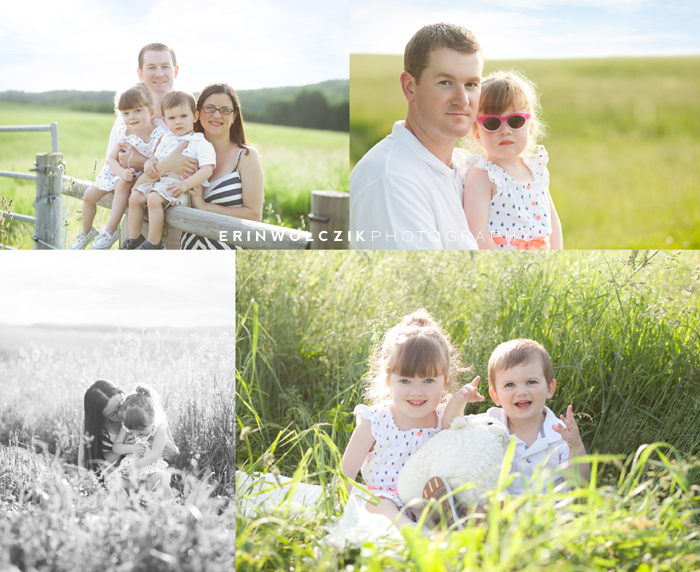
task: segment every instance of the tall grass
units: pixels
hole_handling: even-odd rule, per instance
[[[264,218],[266,222],[298,228],[302,225],[301,217],[309,214],[311,190],[348,190],[348,133],[343,133],[249,123],[246,127],[247,138],[256,148],[260,155],[265,177],[265,207]],[[9,125],[47,124],[57,120],[59,127],[59,146],[66,162],[65,175],[93,182],[105,159],[107,141],[114,119],[112,115],[72,111],[58,107],[46,107],[0,101],[0,124]],[[32,167],[37,153],[50,152],[51,141],[48,133],[0,133],[0,170],[26,172]],[[15,213],[34,216],[35,182],[0,177],[0,196],[13,201],[10,210]],[[82,202],[72,198],[64,197],[64,217],[66,224],[66,244],[71,244],[80,230]],[[33,227],[27,223],[13,222],[5,225],[9,235],[8,244],[15,247],[32,248]],[[105,224],[109,216],[109,210],[99,208],[95,225],[98,229]]]
[[[233,341],[230,331],[215,337],[196,338],[173,343],[166,337],[147,340],[130,333],[111,345],[60,351],[44,345],[32,344],[4,355],[0,361],[0,503],[7,515],[0,524],[0,570],[13,565],[23,570],[38,569],[65,570],[231,570],[233,566],[234,483],[234,411],[235,407]],[[95,379],[109,379],[129,392],[138,383],[149,383],[159,392],[173,436],[180,450],[172,485],[178,494],[179,504],[162,505],[147,494],[124,502],[108,497],[99,483],[76,467],[83,412],[83,392]]]
[[[279,473],[293,478],[293,483],[321,483],[326,494],[315,515],[263,511],[258,518],[237,518],[239,570],[269,570],[290,566],[313,570],[334,570],[349,565],[369,570],[536,569],[566,570],[611,568],[636,570],[662,566],[690,570],[699,563],[689,548],[698,532],[696,498],[700,475],[694,456],[700,454],[700,400],[698,284],[700,280],[700,253],[618,252],[527,253],[517,257],[495,253],[312,253],[245,253],[237,258],[237,426],[240,432],[236,466],[247,473]],[[499,342],[516,337],[531,337],[541,342],[551,354],[558,387],[549,405],[558,415],[572,402],[586,448],[592,454],[616,454],[627,463],[597,465],[596,486],[562,496],[507,501],[502,510],[492,505],[488,533],[479,527],[430,538],[404,531],[405,544],[391,546],[378,542],[337,552],[319,543],[324,527],[338,517],[337,509],[327,507],[341,498],[330,485],[354,425],[353,407],[359,403],[372,346],[388,328],[417,307],[427,307],[451,334],[472,374],[487,378],[486,365],[491,351]],[[671,445],[645,448],[634,458],[640,445],[661,441]],[[493,406],[489,400],[480,406],[470,405],[469,413]],[[564,511],[554,508],[557,502],[569,507]]]

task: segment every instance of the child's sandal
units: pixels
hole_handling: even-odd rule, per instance
[[[423,490],[423,498],[427,500],[433,499],[437,501],[438,505],[430,508],[426,523],[430,529],[437,528],[444,516],[448,527],[455,525],[460,530],[464,529],[460,520],[466,517],[464,510],[459,502],[455,503],[455,499],[451,488],[446,479],[439,477],[433,477],[428,480]]]

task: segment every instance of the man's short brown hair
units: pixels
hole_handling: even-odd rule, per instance
[[[528,339],[515,339],[500,344],[493,352],[490,357],[488,364],[488,379],[489,387],[494,387],[495,377],[498,372],[507,370],[519,365],[523,365],[529,363],[535,358],[539,359],[542,365],[543,373],[548,386],[550,386],[554,376],[550,357],[545,348],[536,341]]]
[[[416,32],[407,45],[404,52],[404,71],[408,72],[419,84],[422,73],[429,65],[430,53],[436,49],[445,47],[466,54],[479,53],[483,55],[481,47],[474,35],[467,29],[453,24],[445,23],[439,23],[426,26]]]
[[[147,51],[170,51],[173,67],[177,66],[175,51],[164,44],[160,43],[152,43],[143,47],[139,53],[138,58],[138,66],[141,71],[143,68],[143,64],[144,56]]]
[[[188,105],[194,115],[197,111],[195,97],[188,93],[181,91],[171,91],[163,96],[161,103],[161,108],[164,115],[166,110],[182,105]]]

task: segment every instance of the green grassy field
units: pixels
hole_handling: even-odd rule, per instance
[[[306,514],[293,513],[285,506],[261,510],[255,517],[237,515],[237,570],[247,570],[451,570],[693,570],[700,566],[693,540],[700,532],[700,463],[700,371],[696,362],[700,351],[700,252],[596,252],[526,253],[516,258],[504,253],[240,253],[237,257],[237,426],[243,438],[237,445],[237,468],[249,474],[260,472],[292,476],[291,491],[297,483],[321,484],[327,494]],[[465,365],[486,384],[488,356],[499,342],[521,336],[541,341],[551,355],[558,387],[548,405],[557,414],[572,403],[587,451],[597,459],[593,486],[569,493],[505,499],[505,505],[492,503],[487,526],[471,526],[462,532],[452,530],[425,537],[416,530],[402,529],[403,541],[388,544],[380,540],[338,550],[320,541],[327,527],[338,520],[344,499],[331,484],[355,423],[353,408],[362,401],[363,378],[368,371],[373,344],[406,314],[424,306],[451,334]],[[484,404],[470,406],[469,412],[482,411],[493,405],[488,397]],[[648,447],[634,456],[641,445],[660,442],[667,444]],[[612,461],[594,455],[618,455]]]
[[[265,222],[299,228],[302,224],[301,217],[310,212],[311,190],[348,190],[348,135],[344,133],[293,128],[250,123],[246,125],[246,134],[260,154],[265,176]],[[46,107],[0,102],[0,125],[32,125],[58,122],[59,146],[66,162],[65,175],[91,181],[104,163],[107,141],[115,117],[107,114],[78,112],[56,107]],[[50,133],[0,133],[0,170],[26,172],[32,167],[37,153],[51,151]],[[0,196],[12,201],[10,211],[34,216],[35,182],[0,177]],[[81,202],[71,198],[64,198],[64,216],[67,222],[66,244],[71,244],[79,230]],[[31,233],[32,227],[24,223],[13,222],[4,226],[9,234],[8,244],[13,247],[32,248]],[[99,209],[95,225],[100,228],[106,223],[109,213],[104,209]]]
[[[700,203],[698,199],[700,142],[700,57],[669,58],[616,58],[575,60],[486,61],[485,73],[499,69],[517,69],[535,82],[542,95],[542,104],[551,133],[545,144],[550,155],[551,193],[562,222],[566,249],[659,248],[700,249]],[[390,133],[394,121],[405,118],[406,106],[398,80],[403,67],[402,56],[350,55],[350,145],[352,166],[377,142]]]
[[[0,569],[7,570],[211,570],[226,572],[233,569],[234,403],[232,332],[194,336],[181,333],[135,334],[91,333],[92,342],[86,342],[82,331],[46,329],[19,348],[3,339],[0,345],[0,504],[4,517],[0,522]],[[136,383],[146,382],[160,393],[173,437],[181,453],[174,465],[176,472],[171,483],[180,501],[172,505],[161,505],[146,495],[144,504],[136,497],[121,505],[90,477],[80,475],[76,466],[85,390],[95,379],[108,379],[130,392]],[[23,329],[5,327],[4,332],[23,339],[30,338]]]

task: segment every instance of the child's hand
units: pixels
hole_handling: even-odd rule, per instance
[[[151,159],[147,160],[144,166],[144,172],[151,178],[157,180],[159,179],[158,173],[156,168],[157,160]]]
[[[134,447],[133,452],[134,455],[139,458],[143,457],[147,450],[147,446],[144,444],[140,444],[136,443],[132,446]]]
[[[126,181],[130,181],[134,180],[135,172],[136,171],[132,168],[128,168],[124,173],[122,178]]]
[[[566,417],[560,414],[560,418],[564,425],[553,425],[552,427],[556,432],[560,434],[570,447],[578,450],[583,446],[578,427],[573,415],[573,408],[571,404],[567,408]]]
[[[169,186],[166,190],[170,191],[173,198],[177,198],[184,193],[188,191],[188,187],[186,181],[180,181],[180,182]]]
[[[191,204],[193,208],[201,209],[204,203],[203,196],[203,190],[202,185],[197,185],[188,191],[191,198]]]
[[[464,402],[477,402],[484,401],[485,397],[480,394],[478,390],[478,385],[480,380],[480,376],[477,376],[470,384],[466,384],[452,397]]]

